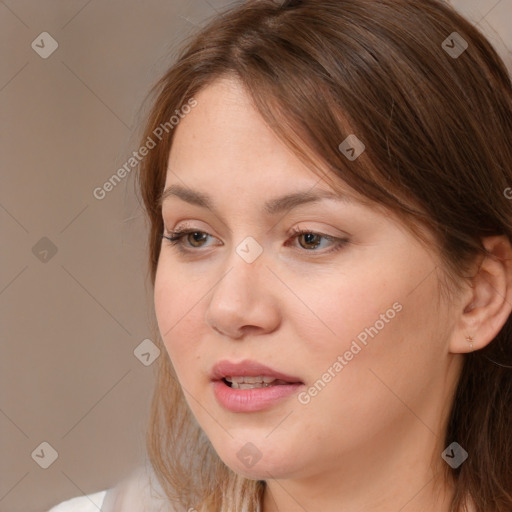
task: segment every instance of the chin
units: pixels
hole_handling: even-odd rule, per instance
[[[223,450],[216,452],[224,463],[234,472],[246,478],[253,480],[266,480],[270,478],[282,479],[287,478],[297,471],[297,465],[301,463],[297,458],[297,451],[292,449],[288,449],[282,445],[278,447],[271,445],[267,439],[254,436],[254,442],[249,441],[242,443],[238,442],[233,444],[232,448],[224,445]],[[258,446],[263,446],[263,449],[259,450]]]
[[[229,459],[226,464],[232,471],[248,479],[255,480],[282,479],[287,479],[291,474],[283,468],[281,464],[264,463],[263,460],[259,461],[254,467],[249,468],[237,460]]]

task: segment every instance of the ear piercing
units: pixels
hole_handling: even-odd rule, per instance
[[[467,336],[466,339],[469,343],[471,352],[475,351],[474,350],[473,348],[473,344],[474,338],[471,336]]]

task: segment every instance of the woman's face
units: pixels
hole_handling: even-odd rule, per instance
[[[429,252],[392,216],[358,202],[323,197],[316,201],[278,200],[291,194],[323,195],[334,190],[299,161],[264,123],[237,82],[223,78],[196,95],[198,105],[177,125],[165,187],[174,189],[165,195],[162,212],[166,232],[189,229],[198,233],[183,236],[176,246],[163,238],[155,285],[155,305],[159,328],[191,410],[222,460],[232,469],[250,478],[301,478],[334,475],[346,470],[367,472],[369,464],[386,457],[391,467],[404,461],[395,446],[404,445],[422,461],[441,437],[443,413],[460,368],[448,348],[453,324],[448,305],[438,308],[439,264],[434,253]],[[247,383],[236,389],[221,378],[245,377],[280,379],[273,384]],[[299,228],[307,233],[298,236],[292,231]]]

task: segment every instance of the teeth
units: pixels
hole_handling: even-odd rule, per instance
[[[241,383],[233,382],[231,386],[234,389],[253,389],[258,388],[269,387],[273,385],[269,383],[258,382],[256,383]]]
[[[230,376],[225,378],[228,382],[235,383],[255,384],[259,383],[263,383],[268,384],[276,380],[274,377],[262,376],[251,377],[245,376]]]
[[[252,389],[259,388],[268,387],[276,385],[284,385],[290,383],[271,377],[251,377],[231,376],[224,379],[230,383],[233,389]]]

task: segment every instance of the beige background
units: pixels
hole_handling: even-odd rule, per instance
[[[42,512],[64,499],[109,488],[144,461],[144,433],[155,368],[143,365],[133,352],[149,336],[148,319],[151,309],[151,292],[145,285],[145,225],[134,193],[133,173],[99,201],[92,191],[103,184],[138,147],[137,127],[141,117],[141,104],[149,86],[171,62],[180,41],[208,17],[229,4],[229,0],[154,0],[139,2],[132,0],[6,0],[0,3],[1,74],[0,79],[1,143],[0,225],[2,236],[0,247],[0,297],[2,354],[0,360],[0,512]],[[490,35],[512,71],[512,0],[454,0],[455,5]],[[43,32],[47,32],[59,43],[56,51],[44,60],[30,45]],[[46,470],[38,464],[50,460],[51,450],[43,442],[49,443],[59,456]]]

